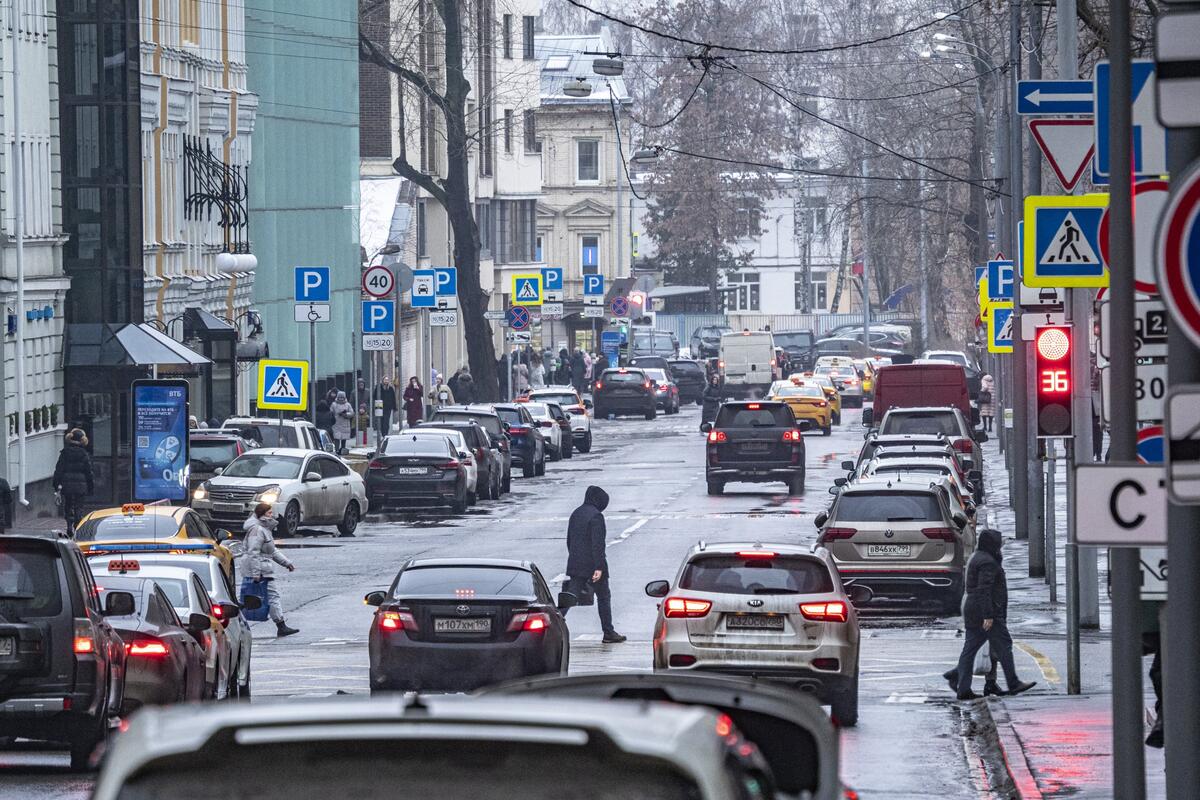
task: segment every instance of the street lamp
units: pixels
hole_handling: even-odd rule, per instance
[[[609,77],[619,76],[623,74],[624,68],[623,62],[620,58],[618,53],[613,57],[606,57],[593,60],[592,65],[593,71],[598,75]]]
[[[630,165],[643,166],[647,166],[656,162],[660,155],[662,148],[657,146],[648,148],[641,148],[634,152],[629,159]]]
[[[569,97],[580,98],[590,97],[592,93],[592,85],[583,78],[578,77],[564,85],[563,89],[563,93]]]

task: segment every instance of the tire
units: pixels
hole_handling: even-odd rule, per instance
[[[707,491],[709,495],[722,495],[724,491],[724,483],[721,481],[710,481],[707,482]]]
[[[573,456],[573,434],[568,434],[561,451],[562,458],[569,459]]]
[[[511,493],[511,471],[505,475],[502,481],[501,489],[503,494]]]
[[[578,449],[582,453],[589,453],[592,446],[592,435],[590,429],[580,444]]]
[[[249,699],[251,696],[251,676],[247,675],[247,682],[243,685],[238,685],[238,699]]]
[[[788,494],[791,495],[803,494],[805,483],[805,475],[801,474],[790,479],[788,483]]]
[[[469,506],[473,506],[477,505],[479,497],[477,491],[475,492],[469,492],[467,498],[467,502]]]
[[[342,520],[337,526],[340,535],[345,536],[352,536],[358,525],[360,513],[357,501],[352,500],[347,506],[344,512]]]
[[[235,701],[238,697],[238,685],[236,672],[236,668],[229,678],[225,700],[228,701]]]
[[[453,499],[450,505],[453,513],[458,514],[465,513],[467,504],[465,488],[461,493],[461,497],[457,496]]]
[[[85,718],[86,722],[82,725],[83,729],[76,737],[72,738],[69,744],[71,770],[75,772],[85,772],[91,769],[89,762],[93,752],[105,736],[107,707],[104,712],[97,719]]]
[[[275,535],[280,538],[286,538],[295,535],[301,521],[301,514],[298,502],[294,500],[289,502],[282,516],[279,521]]]
[[[831,436],[832,430],[832,424],[822,428],[822,436],[827,436],[825,437]]]
[[[657,413],[657,409],[652,405],[649,410],[646,411],[645,416],[645,420],[652,420],[656,419]]]
[[[831,715],[837,727],[854,727],[858,720],[858,684],[856,675],[852,685],[837,692],[831,699]]]
[[[529,458],[522,464],[522,473],[525,478],[531,478],[537,476],[537,466],[533,459]]]
[[[563,458],[561,444],[560,447],[556,449],[551,449],[549,452],[549,456],[551,461],[558,461]]]
[[[841,416],[840,412],[835,412],[833,415],[833,419],[832,423],[835,425],[841,425]]]
[[[540,460],[537,464],[537,468],[536,473],[537,476],[544,476],[546,473],[546,466],[547,456],[544,450],[542,456]]]

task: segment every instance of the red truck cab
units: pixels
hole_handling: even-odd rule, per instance
[[[881,367],[875,374],[873,408],[863,411],[863,424],[870,429],[876,427],[891,408],[935,407],[956,406],[972,424],[977,424],[977,417],[971,408],[966,373],[960,365],[946,363],[915,363]]]

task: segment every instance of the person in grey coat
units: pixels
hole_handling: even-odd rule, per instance
[[[270,618],[277,626],[277,637],[287,636],[300,632],[287,625],[282,611],[280,594],[274,580],[274,564],[284,567],[289,572],[295,571],[295,565],[275,547],[273,533],[278,521],[274,516],[272,505],[260,502],[256,507],[253,515],[244,522],[243,528],[246,533],[243,548],[242,564],[240,570],[243,578],[249,578],[256,583],[267,581],[267,599]]]
[[[352,438],[352,432],[354,413],[354,407],[349,401],[344,391],[339,391],[330,409],[334,419],[332,435],[337,444],[338,453],[346,452],[346,442]]]
[[[1017,677],[1012,649],[1012,640],[1006,625],[1008,595],[1005,572],[1002,566],[1002,538],[1000,532],[992,529],[985,529],[980,533],[978,548],[968,563],[965,582],[965,593],[962,607],[965,637],[957,668],[957,697],[961,700],[976,699],[971,687],[973,661],[978,650],[986,643],[990,643],[992,655],[998,660],[1005,675],[1009,696],[1019,694],[1035,686],[1036,682],[1024,682]]]

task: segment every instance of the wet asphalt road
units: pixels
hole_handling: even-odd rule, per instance
[[[367,693],[367,632],[372,610],[361,603],[364,592],[388,586],[399,564],[409,556],[469,556],[531,559],[548,577],[560,575],[566,557],[564,524],[589,483],[603,486],[612,497],[607,516],[616,627],[630,638],[624,645],[603,645],[595,611],[581,608],[571,615],[573,672],[649,668],[655,603],[642,592],[647,580],[673,577],[682,554],[699,539],[810,543],[816,538],[811,518],[828,505],[830,482],[843,474],[837,464],[856,455],[862,439],[857,410],[849,410],[833,436],[806,435],[808,474],[805,494],[788,498],[781,485],[734,484],[720,497],[707,497],[703,473],[703,440],[698,431],[699,409],[692,405],[677,416],[596,421],[593,452],[549,465],[545,478],[514,478],[513,493],[500,501],[484,501],[460,517],[438,512],[372,515],[350,539],[313,531],[282,543],[299,568],[280,580],[288,620],[301,634],[278,641],[269,622],[256,624],[252,682],[256,702],[284,701],[288,697]],[[863,623],[860,725],[842,734],[842,776],[866,798],[975,798],[988,796],[978,759],[960,736],[966,724],[939,674],[954,662],[961,642],[956,619],[936,619],[916,609],[866,617]],[[66,754],[30,750],[0,752],[0,798],[86,798],[91,781],[65,772]],[[1013,628],[1020,628],[1021,611],[1013,608]]]

